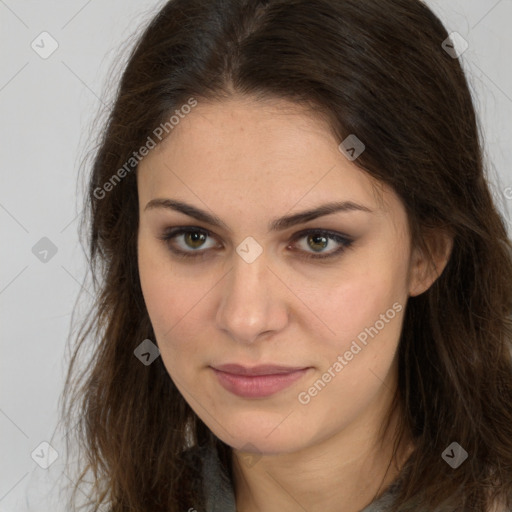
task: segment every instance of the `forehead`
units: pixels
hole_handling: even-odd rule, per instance
[[[188,114],[183,116],[167,138],[146,156],[140,164],[138,171],[139,193],[144,201],[158,196],[179,194],[183,197],[209,197],[224,195],[224,200],[257,202],[261,204],[282,204],[286,196],[292,203],[299,201],[306,207],[324,200],[356,200],[381,208],[387,200],[385,187],[347,159],[338,149],[339,144],[326,121],[321,117],[299,105],[285,100],[258,100],[240,97],[221,102],[201,102]]]

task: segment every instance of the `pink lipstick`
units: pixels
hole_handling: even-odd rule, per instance
[[[309,367],[295,367],[272,365],[262,365],[254,367],[246,367],[236,364],[227,364],[217,366],[212,368],[220,384],[228,391],[238,396],[245,398],[262,398],[270,396],[288,387],[302,377],[309,369]]]

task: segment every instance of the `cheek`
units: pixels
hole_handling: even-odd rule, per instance
[[[165,312],[171,312],[175,311],[174,304],[175,293],[171,293],[172,287],[167,275],[168,269],[165,269],[157,252],[151,249],[151,246],[143,238],[139,238],[138,251],[138,262],[141,287],[147,309],[153,326],[156,332],[162,328],[169,317]]]
[[[142,236],[139,241],[138,261],[141,286],[146,306],[162,357],[168,369],[172,362],[183,358],[188,359],[193,354],[202,352],[201,345],[190,340],[200,340],[205,328],[204,319],[204,305],[208,294],[215,285],[215,279],[209,279],[194,277],[193,273],[184,271],[182,266],[173,264],[165,250],[151,241],[146,242]]]
[[[148,313],[158,341],[163,341],[172,331],[174,326],[182,320],[190,308],[189,304],[193,299],[194,294],[189,291],[194,288],[181,282],[177,273],[173,268],[170,259],[166,258],[165,250],[152,240],[148,240],[148,236],[140,235],[138,249],[138,262],[141,287]]]
[[[371,263],[367,262],[358,269],[353,269],[342,278],[338,280],[338,284],[327,289],[317,289],[312,305],[322,319],[329,328],[332,335],[336,334],[338,340],[352,340],[367,328],[371,327],[397,303],[404,306],[407,299],[406,286],[405,265],[401,258],[392,258],[387,261],[382,260]]]

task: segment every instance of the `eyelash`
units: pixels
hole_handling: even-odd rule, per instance
[[[310,254],[306,256],[299,255],[299,258],[307,260],[324,260],[333,258],[341,254],[353,244],[353,240],[339,233],[321,229],[309,229],[295,234],[291,241],[294,242],[311,235],[323,236],[329,240],[333,240],[341,245],[340,248],[326,255],[316,254]],[[212,234],[207,229],[192,227],[179,227],[166,230],[159,238],[165,243],[171,252],[179,258],[189,258],[201,259],[205,258],[210,249],[202,250],[198,249],[189,251],[183,251],[172,246],[171,241],[180,235],[192,233],[200,233],[213,238]]]

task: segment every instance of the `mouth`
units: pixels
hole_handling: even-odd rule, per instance
[[[218,381],[223,388],[235,395],[245,398],[264,398],[277,393],[287,388],[300,379],[312,368],[310,367],[295,367],[275,365],[263,365],[252,367],[246,367],[242,365],[234,364],[218,365],[211,368],[216,376]]]

